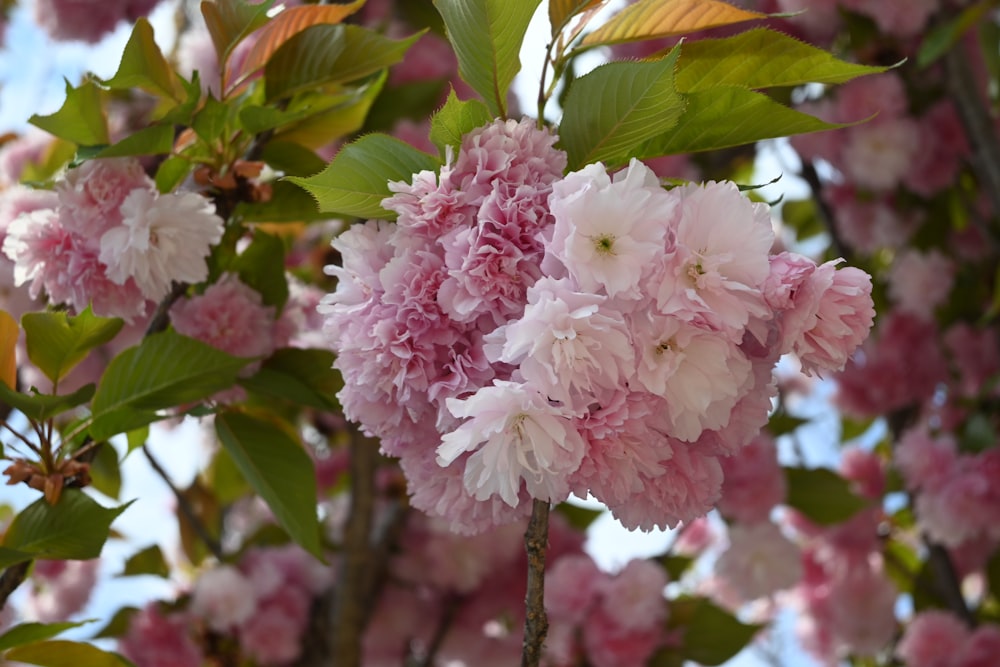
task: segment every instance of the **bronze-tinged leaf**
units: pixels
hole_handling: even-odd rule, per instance
[[[682,35],[697,31],[759,19],[767,18],[765,14],[745,10],[718,0],[640,0],[623,10],[601,27],[586,36],[582,43],[584,47],[588,47]]]
[[[555,36],[566,23],[572,18],[577,15],[605,4],[608,0],[549,0],[549,5],[548,9],[552,35]]]
[[[16,376],[17,370],[15,349],[19,334],[19,328],[15,319],[7,311],[0,310],[0,381],[13,391],[16,387]]]
[[[290,39],[311,26],[323,24],[337,24],[360,9],[364,5],[366,0],[356,0],[348,4],[320,5],[304,5],[288,8],[278,14],[259,31],[257,40],[247,56],[238,73],[231,72],[227,79],[237,86],[253,74],[263,68],[274,53]]]

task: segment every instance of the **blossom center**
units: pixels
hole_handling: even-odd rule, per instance
[[[614,244],[616,239],[615,235],[607,234],[596,236],[597,237],[592,237],[595,249],[598,254],[607,255],[614,255]]]

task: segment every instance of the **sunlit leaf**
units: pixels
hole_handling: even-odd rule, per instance
[[[5,385],[0,385],[0,402],[16,409],[26,416],[36,420],[45,420],[84,404],[92,398],[95,391],[95,386],[92,382],[69,394],[61,395],[41,394],[32,388],[33,392],[29,394],[16,392]]]
[[[682,92],[702,90],[720,85],[736,85],[754,89],[795,86],[811,83],[838,84],[863,75],[883,72],[888,68],[862,65],[839,60],[830,53],[773,30],[762,28],[756,28],[731,37],[699,40],[683,44],[675,78],[677,89]]]
[[[64,377],[95,348],[112,340],[124,326],[122,318],[108,318],[94,315],[90,307],[77,315],[70,315],[63,311],[26,313],[21,319],[25,330],[28,357],[54,384]]]
[[[609,166],[626,163],[646,141],[672,130],[684,111],[684,100],[676,91],[674,85],[674,69],[679,50],[675,49],[669,54],[657,60],[612,62],[599,67],[574,82],[564,102],[565,111],[559,130],[561,146],[567,151],[570,170],[598,161],[605,161]]]
[[[242,0],[202,0],[201,11],[216,51],[218,61],[220,65],[220,72],[226,72],[229,57],[233,49],[248,35],[268,22],[268,13],[275,0],[265,0],[259,4],[250,4]]]
[[[448,37],[458,57],[460,76],[482,96],[493,115],[505,117],[507,113],[507,92],[521,66],[519,54],[530,21],[541,0],[433,0],[444,21]]]
[[[139,88],[155,96],[169,98],[179,103],[183,98],[183,89],[177,76],[166,60],[155,41],[153,28],[145,17],[140,17],[136,21],[120,62],[118,69],[113,77],[102,83],[113,90],[127,90]]]
[[[299,144],[304,147],[318,149],[328,145],[335,140],[354,134],[365,126],[370,110],[382,91],[388,76],[388,70],[382,70],[360,85],[355,85],[351,90],[351,94],[343,99],[340,104],[305,116],[296,122],[291,123],[276,133],[276,141]],[[294,173],[315,173],[296,170]]]
[[[382,218],[391,219],[395,216],[381,207],[381,201],[392,194],[387,184],[391,181],[410,181],[414,175],[423,170],[436,170],[440,165],[439,160],[395,138],[380,134],[369,134],[342,148],[327,167],[320,173],[307,178],[289,177],[285,179],[307,190],[317,201],[320,211],[364,218]]]
[[[5,651],[14,647],[52,638],[70,629],[82,626],[95,621],[91,619],[78,622],[65,622],[47,623],[31,622],[21,623],[10,628],[0,636],[0,651]]]
[[[236,75],[228,78],[235,83],[265,67],[272,55],[283,45],[293,37],[311,26],[325,24],[337,24],[360,9],[366,0],[356,0],[346,4],[328,4],[306,5],[286,8],[260,30],[253,45]]]
[[[549,18],[553,37],[555,37],[559,30],[571,18],[589,9],[592,9],[606,2],[606,0],[549,0],[548,5]]]
[[[148,575],[169,578],[170,574],[170,569],[159,546],[154,544],[134,554],[126,560],[123,571],[118,576],[125,577],[129,576]]]
[[[479,100],[460,101],[452,88],[443,107],[432,116],[431,121],[430,140],[443,151],[447,146],[458,147],[461,143],[464,136],[474,129],[484,126],[492,121],[492,117],[487,107]]]
[[[30,123],[58,137],[82,146],[105,145],[109,143],[109,133],[102,105],[102,91],[94,82],[88,81],[77,88],[66,82],[66,98],[60,109],[53,114],[42,116],[35,114],[28,119]]]
[[[127,667],[131,664],[117,654],[105,651],[91,644],[64,640],[50,640],[25,645],[10,650],[4,655],[8,660],[44,667]]]
[[[99,151],[94,157],[99,158],[169,154],[172,150],[174,141],[174,126],[163,124],[156,124],[136,131],[127,135],[117,142]]]
[[[589,34],[583,39],[582,44],[587,47],[645,40],[663,37],[681,35],[712,28],[765,18],[765,14],[745,10],[718,0],[639,0],[624,9],[602,26]]]
[[[15,391],[17,376],[16,347],[20,331],[16,320],[6,311],[0,309],[0,381],[10,389]]]
[[[279,523],[297,543],[318,558],[323,558],[319,540],[320,530],[316,508],[316,483],[313,462],[301,444],[291,437],[287,430],[267,421],[237,411],[225,411],[216,416],[215,423],[219,439],[244,477],[268,505]]]

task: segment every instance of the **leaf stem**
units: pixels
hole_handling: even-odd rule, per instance
[[[550,507],[547,501],[534,499],[532,513],[525,535],[525,544],[528,560],[527,589],[525,601],[526,611],[521,667],[538,667],[541,661],[543,644],[548,630],[548,622],[544,604],[544,581]]]

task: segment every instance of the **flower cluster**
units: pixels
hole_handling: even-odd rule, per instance
[[[121,21],[133,22],[140,17],[148,15],[161,0],[108,0],[100,2],[93,2],[89,0],[37,0],[34,4],[36,22],[49,33],[52,38],[63,41],[76,40],[95,43],[114,30]]]
[[[52,304],[65,304],[80,312],[90,303],[97,314],[131,320],[145,316],[150,301],[159,301],[170,291],[172,282],[198,282],[208,277],[206,259],[211,246],[220,242],[224,225],[208,199],[193,193],[160,194],[137,160],[126,158],[92,160],[67,171],[57,183],[49,207],[32,207],[9,223],[2,250],[14,264],[15,284],[29,283],[32,299],[44,292]]]
[[[664,190],[648,167],[636,160],[612,177],[599,162],[564,176],[565,154],[553,148],[555,137],[528,122],[497,121],[466,136],[456,158],[438,173],[422,171],[409,183],[395,183],[383,206],[399,215],[395,225],[375,220],[348,230],[334,242],[344,264],[328,268],[340,283],[321,305],[346,383],[340,397],[347,415],[380,439],[386,452],[401,458],[417,508],[449,518],[457,530],[474,531],[525,515],[531,498],[560,502],[571,493],[596,495],[629,527],[672,526],[705,513],[717,499],[723,475],[718,458],[736,453],[763,425],[770,407],[773,365],[781,354],[795,351],[807,372],[839,369],[873,323],[869,276],[788,253],[770,256],[774,236],[767,206],[750,202],[732,183],[716,182]]]

